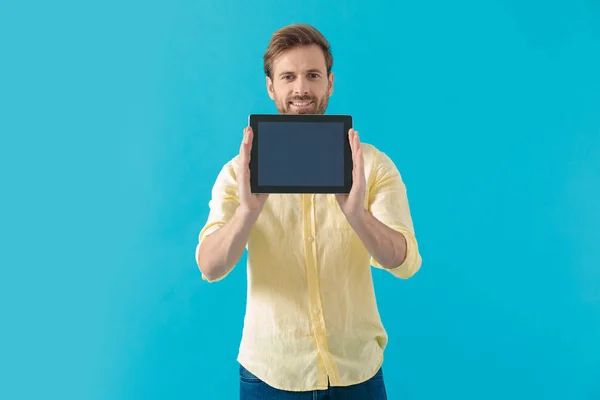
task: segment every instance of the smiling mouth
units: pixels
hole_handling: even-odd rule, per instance
[[[296,107],[302,107],[300,108],[307,107],[313,104],[313,101],[293,101],[288,104],[290,104]]]

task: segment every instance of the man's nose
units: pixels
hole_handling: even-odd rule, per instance
[[[294,83],[294,93],[297,95],[304,95],[308,94],[308,84],[304,78],[299,77]]]

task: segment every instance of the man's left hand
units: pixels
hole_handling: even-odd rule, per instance
[[[351,225],[360,220],[363,216],[365,211],[364,206],[364,202],[366,194],[366,180],[364,168],[364,163],[363,152],[360,143],[358,132],[350,128],[348,135],[352,153],[353,165],[352,177],[353,181],[352,187],[349,194],[336,194],[337,201],[342,211]]]

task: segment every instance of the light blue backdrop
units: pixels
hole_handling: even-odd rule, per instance
[[[421,272],[407,282],[374,270],[378,303],[391,340],[384,361],[390,399],[559,399],[596,400],[600,398],[600,13],[598,1],[440,1],[414,2],[306,1],[302,2],[188,1],[22,2],[4,0],[0,11],[0,109],[2,200],[0,399],[235,399],[237,395],[237,354],[245,302],[245,257],[228,279],[214,285],[201,281],[193,256],[197,235],[206,218],[211,186],[221,166],[236,153],[250,112],[276,112],[264,88],[262,56],[272,31],[291,22],[311,22],[332,42],[335,60],[336,86],[329,113],[351,113],[363,139],[390,154],[404,176],[424,262]]]

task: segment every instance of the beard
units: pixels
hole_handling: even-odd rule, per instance
[[[328,95],[326,94],[320,98],[307,96],[295,96],[281,100],[278,96],[275,96],[275,104],[277,109],[280,114],[324,114],[328,106]],[[311,101],[312,103],[307,108],[298,109],[291,104],[292,101]]]

